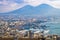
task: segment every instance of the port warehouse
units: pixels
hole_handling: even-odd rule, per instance
[[[11,37],[0,37],[0,40],[60,40],[60,37],[56,35],[52,35],[51,37],[51,35],[46,37],[43,37],[43,34],[42,36],[33,38],[29,37],[17,37],[19,38]]]

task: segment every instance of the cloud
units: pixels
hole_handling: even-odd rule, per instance
[[[0,1],[0,13],[8,12],[21,8],[25,6],[26,4],[23,2],[18,3],[18,2],[14,0],[13,1],[11,0],[6,1],[8,0],[6,0],[2,0],[4,1]],[[22,0],[20,0],[20,1],[21,1]]]
[[[34,6],[34,7],[38,6],[42,4],[47,4],[54,7],[55,8],[60,8],[60,0],[25,0],[28,4],[29,5]]]
[[[7,6],[0,6],[0,12],[2,13],[3,12],[7,12],[12,11],[18,9],[22,7],[24,7],[24,5],[22,5],[22,6],[15,3],[11,4]]]
[[[49,1],[45,4],[47,4],[55,8],[59,8],[60,10],[60,1],[51,1],[53,2]]]
[[[43,3],[43,0],[25,0],[25,2],[29,5],[33,6],[37,6]]]
[[[7,12],[9,12],[23,7],[27,5],[30,5],[34,7],[38,6],[42,4],[47,4],[55,8],[60,8],[60,1],[58,0],[2,0],[4,1],[0,1],[0,13]]]

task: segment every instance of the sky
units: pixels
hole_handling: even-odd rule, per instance
[[[37,10],[38,8],[35,8],[43,4],[46,4],[52,7],[55,8],[55,9],[50,9],[50,8],[47,8],[47,9],[45,8],[44,9],[41,9],[42,12],[43,10],[46,9],[46,11],[48,11],[48,12],[52,10],[53,12],[52,12],[54,15],[55,11],[57,11],[57,10],[55,10],[55,9],[60,9],[60,0],[0,0],[0,13],[6,13],[6,12],[10,12],[15,10],[17,10],[25,7],[25,6],[29,5],[31,6]],[[58,10],[58,12],[55,13],[60,13],[59,10]],[[46,7],[45,5],[44,7]],[[31,13],[32,11],[30,11]],[[44,12],[47,13],[47,12]],[[43,6],[42,7],[43,7]],[[54,10],[55,10],[55,11]],[[24,12],[24,11],[23,11]],[[36,11],[37,12],[37,11]]]

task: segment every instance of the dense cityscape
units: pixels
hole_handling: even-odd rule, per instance
[[[47,26],[45,23],[51,20],[54,21],[53,18],[49,19],[44,17],[34,18],[35,17],[30,18],[26,18],[24,17],[17,19],[13,19],[13,16],[12,19],[9,15],[9,17],[6,17],[9,19],[4,19],[4,17],[0,17],[0,37],[5,38],[11,37],[15,39],[13,40],[17,39],[15,40],[18,40],[18,38],[39,38],[43,36],[44,38],[47,37],[48,37],[48,34],[50,38],[51,36],[51,34],[49,34],[49,29],[46,29],[51,26]],[[56,36],[58,35],[53,35]]]

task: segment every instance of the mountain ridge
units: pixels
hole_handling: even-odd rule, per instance
[[[45,4],[43,4],[36,7],[33,7],[29,5],[28,5],[24,7],[10,12],[6,13],[1,13],[3,14],[7,15],[5,14],[9,15],[10,14],[23,15],[31,15],[29,16],[33,15],[31,16],[36,15],[53,15],[51,14],[52,12],[55,16],[54,12],[58,13],[60,10],[60,9],[53,8],[52,6]],[[57,12],[57,10],[58,10],[58,11]]]

